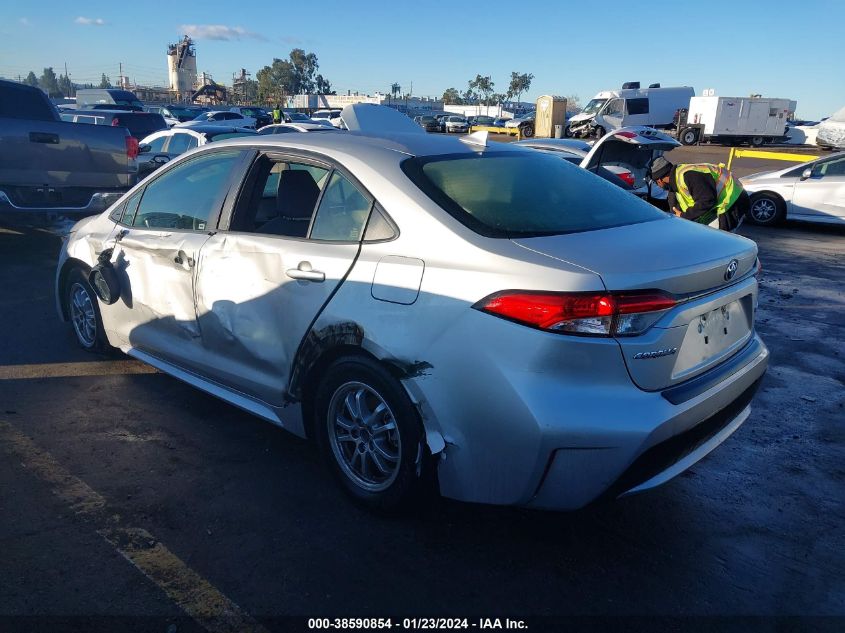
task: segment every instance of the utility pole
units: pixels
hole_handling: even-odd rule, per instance
[[[122,66],[122,62],[120,62],[119,65],[119,88],[123,88],[123,79]]]

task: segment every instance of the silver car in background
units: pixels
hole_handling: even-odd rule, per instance
[[[132,190],[106,213],[79,222],[62,248],[55,282],[60,316],[71,323],[81,346],[95,351],[111,346],[301,436],[314,438],[339,481],[360,502],[384,509],[412,502],[423,484],[435,482],[444,496],[466,501],[574,510],[600,497],[612,498],[652,488],[677,475],[718,446],[748,418],[751,399],[768,364],[768,351],[754,330],[758,265],[756,244],[746,239],[670,216],[588,172],[548,154],[506,144],[487,144],[484,131],[461,138],[428,135],[404,115],[378,105],[355,105],[343,110],[347,134],[298,134],[257,136],[215,143],[174,160]],[[91,282],[100,287],[105,259],[119,287],[97,299]]]

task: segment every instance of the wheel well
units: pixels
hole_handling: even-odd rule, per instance
[[[74,258],[70,258],[64,263],[59,275],[57,289],[59,293],[59,303],[63,319],[68,321],[69,317],[66,303],[64,299],[68,276],[73,269],[78,268],[82,270],[84,274],[90,273],[91,268],[84,262]]]
[[[780,204],[785,206],[785,201],[783,197],[779,194],[775,192],[767,190],[763,190],[749,194],[753,202],[757,198],[758,198],[762,195],[766,195],[771,197],[775,199]]]

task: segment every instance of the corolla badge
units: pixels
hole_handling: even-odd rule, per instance
[[[636,353],[633,358],[638,360],[643,359],[652,359],[667,356],[673,355],[677,353],[677,347],[662,349],[653,351]]]
[[[738,260],[732,259],[725,270],[724,275],[724,280],[729,281],[735,276],[738,269],[739,264]]]

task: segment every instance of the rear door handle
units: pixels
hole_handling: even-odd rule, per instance
[[[299,263],[298,267],[295,269],[288,269],[285,274],[292,279],[303,280],[318,282],[325,282],[325,272],[313,270],[313,269],[309,261],[304,261]]]
[[[58,134],[51,133],[35,132],[30,132],[29,135],[30,142],[36,143],[55,144],[59,144],[60,140]]]

